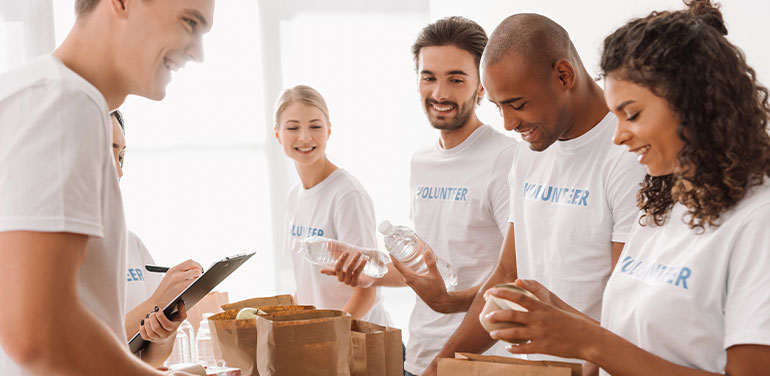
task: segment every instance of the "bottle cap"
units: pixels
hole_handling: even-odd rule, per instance
[[[393,232],[394,227],[391,222],[387,221],[389,220],[385,220],[380,223],[378,227],[378,231],[382,234],[387,236]]]

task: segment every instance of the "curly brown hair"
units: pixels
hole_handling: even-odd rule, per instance
[[[718,226],[719,215],[734,207],[747,193],[750,187],[763,184],[765,176],[770,176],[770,150],[768,90],[757,81],[755,71],[747,64],[743,52],[726,39],[727,31],[719,8],[707,0],[684,1],[688,9],[680,11],[653,12],[646,17],[632,20],[605,39],[601,62],[602,75],[629,81],[646,88],[667,101],[672,110],[680,115],[681,120],[676,133],[685,144],[677,156],[678,167],[672,175],[654,177],[647,174],[637,195],[637,204],[643,212],[640,225],[651,219],[658,226],[665,224],[675,201],[688,207],[687,220],[690,228],[704,231],[705,225]]]

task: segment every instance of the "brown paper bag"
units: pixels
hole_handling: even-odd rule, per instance
[[[352,348],[352,356],[350,364],[351,376],[403,376],[402,342],[400,329],[387,327],[360,320],[353,320],[351,326]]]
[[[256,320],[234,320],[241,308],[229,310],[215,315],[209,318],[209,325],[214,346],[216,360],[224,360],[228,366],[242,369],[242,376],[254,376],[258,375],[256,364]],[[270,313],[282,311],[311,310],[314,306],[272,306],[266,307],[259,306],[255,307]],[[261,300],[255,300],[253,304],[276,302],[271,297]]]
[[[548,361],[533,361],[497,356],[488,356],[466,353],[456,353],[454,359],[442,358],[438,360],[438,376],[455,376],[459,375],[470,376],[582,376],[582,364]]]
[[[256,308],[267,306],[285,306],[296,305],[292,296],[293,295],[281,295],[270,297],[253,298],[228,304],[223,303],[221,306],[222,311],[223,310],[242,309],[247,307]]]
[[[331,310],[314,310],[300,313],[284,312],[260,316],[256,319],[257,327],[257,366],[261,376],[319,375],[330,376],[350,376],[348,363],[351,349],[351,317],[344,312]]]

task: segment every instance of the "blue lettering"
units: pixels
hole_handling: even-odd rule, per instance
[[[142,270],[140,269],[136,269],[136,273],[137,273],[139,279],[143,281],[144,280]]]
[[[574,193],[572,196],[571,202],[570,200],[569,204],[575,204],[577,199],[580,197],[580,193],[583,192],[579,189],[575,189]]]
[[[463,188],[462,191],[463,191],[461,200],[463,201],[467,201],[467,197],[466,197],[468,190],[467,188]]]
[[[131,281],[138,281],[138,277],[137,279],[135,272],[135,269],[131,268],[130,267],[129,272],[131,276]]]
[[[628,256],[622,261],[623,266],[621,269],[622,272],[627,273],[628,271],[628,267],[632,264],[634,260],[629,256]]]
[[[547,196],[546,195],[545,190],[544,188],[543,193],[541,196],[541,200],[543,201],[547,201],[551,198],[552,190],[553,192],[553,187],[551,186],[549,186]]]
[[[688,289],[686,282],[686,280],[691,274],[691,270],[687,267],[682,267],[676,282],[674,286],[679,286],[679,282],[681,281],[684,289]]]
[[[319,236],[323,236],[324,235],[324,231],[321,229],[319,229]]]
[[[580,199],[578,203],[578,205],[588,206],[587,202],[587,198],[589,194],[589,191],[585,191],[582,193],[584,193],[582,197]]]

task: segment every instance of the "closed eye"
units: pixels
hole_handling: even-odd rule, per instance
[[[632,122],[638,119],[639,115],[640,115],[641,111],[640,111],[630,116],[625,120]]]
[[[528,102],[525,102],[518,106],[511,105],[511,106],[513,109],[518,111],[523,109]]]

